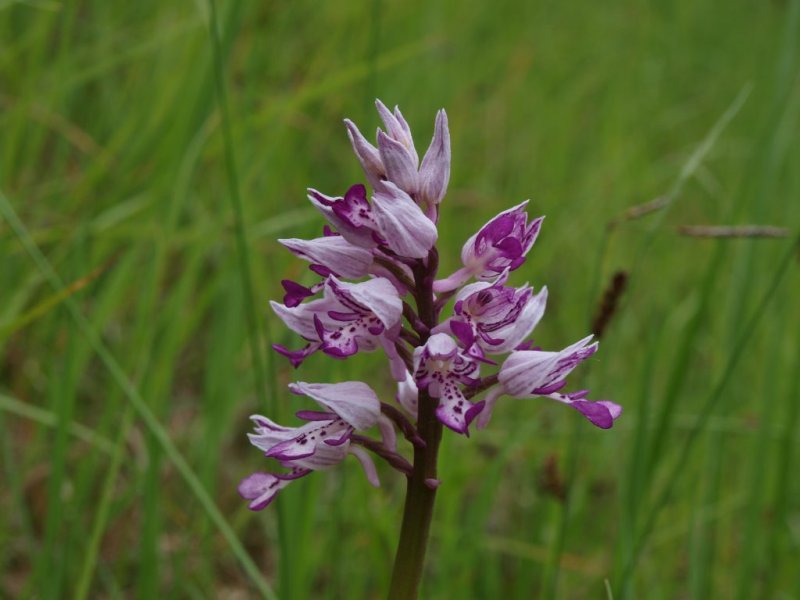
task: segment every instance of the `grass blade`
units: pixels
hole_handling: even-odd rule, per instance
[[[275,598],[273,591],[266,581],[229,524],[205,489],[192,468],[174,444],[166,430],[157,419],[119,363],[101,339],[87,318],[83,315],[74,299],[67,295],[64,300],[65,307],[81,333],[90,345],[137,413],[182,477],[191,491],[225,539],[248,576],[264,597]],[[0,212],[55,293],[60,293],[66,286],[39,248],[3,193],[0,191]]]

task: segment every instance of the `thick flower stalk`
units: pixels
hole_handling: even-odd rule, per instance
[[[508,285],[511,274],[521,268],[539,233],[544,217],[529,218],[526,201],[498,214],[468,238],[461,252],[462,266],[446,277],[438,278],[438,208],[446,193],[450,174],[450,138],[446,113],[442,109],[436,116],[432,140],[421,162],[408,124],[397,107],[392,112],[378,100],[377,109],[383,122],[373,146],[350,120],[345,120],[348,136],[372,192],[359,182],[347,188],[341,196],[330,196],[310,188],[307,198],[327,221],[320,238],[279,240],[289,251],[310,263],[307,281],[283,280],[284,301],[270,303],[274,312],[302,341],[291,348],[273,345],[296,368],[316,352],[335,359],[348,359],[359,352],[383,351],[387,360],[387,374],[397,383],[393,401],[382,402],[372,387],[363,382],[297,383],[288,386],[291,392],[314,400],[323,410],[301,410],[296,415],[305,423],[284,427],[259,414],[252,417],[256,430],[248,436],[252,444],[279,467],[245,477],[238,489],[253,510],[262,510],[290,483],[315,471],[331,469],[351,455],[359,461],[371,485],[380,485],[371,455],[376,455],[407,478],[407,496],[389,597],[415,598],[419,587],[436,491],[440,484],[436,457],[444,428],[469,437],[472,423],[480,429],[487,426],[500,398],[549,398],[576,410],[597,427],[609,429],[622,410],[614,402],[588,400],[588,390],[563,392],[569,372],[594,354],[599,346],[588,337],[556,353],[533,348],[529,336],[544,315],[548,289]],[[398,432],[409,446],[398,449]]]

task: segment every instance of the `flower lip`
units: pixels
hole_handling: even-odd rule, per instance
[[[478,362],[472,357],[459,351],[458,344],[446,333],[435,333],[428,340],[425,346],[415,351],[415,369],[414,378],[419,387],[427,390],[431,397],[440,400],[436,409],[437,419],[446,426],[457,433],[468,435],[468,428],[471,422],[481,411],[484,405],[480,403],[474,404],[466,399],[458,384],[472,384],[476,380],[471,376],[478,371]]]

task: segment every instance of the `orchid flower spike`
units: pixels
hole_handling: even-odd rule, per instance
[[[393,386],[382,404],[372,387],[362,382],[290,384],[289,391],[315,401],[323,410],[302,410],[296,413],[304,424],[292,427],[279,425],[262,415],[252,416],[256,431],[248,435],[252,444],[282,468],[252,474],[240,482],[239,491],[254,511],[264,508],[293,480],[334,467],[351,454],[359,460],[370,483],[379,485],[372,453],[409,478],[409,503],[443,484],[436,472],[436,451],[443,428],[468,437],[473,421],[480,430],[488,424],[498,399],[505,395],[515,398],[545,397],[573,407],[599,428],[610,428],[623,409],[612,401],[589,401],[587,391],[561,392],[571,371],[596,352],[598,345],[588,337],[556,353],[531,348],[530,336],[544,315],[549,293],[544,285],[512,285],[509,279],[524,263],[540,231],[544,217],[529,218],[526,201],[496,215],[467,240],[461,251],[461,267],[449,276],[438,280],[439,252],[437,248],[439,209],[449,184],[451,153],[447,114],[437,111],[432,140],[421,161],[408,124],[399,109],[390,110],[378,100],[376,106],[383,123],[373,146],[352,122],[345,120],[348,136],[371,190],[359,182],[349,186],[343,196],[330,196],[309,188],[308,199],[327,221],[322,236],[311,239],[285,238],[278,242],[310,265],[312,280],[283,280],[284,301],[269,303],[277,316],[306,342],[292,349],[276,343],[272,346],[297,369],[313,353],[344,360],[360,352],[383,351],[389,368],[370,374],[369,381]],[[404,457],[400,443],[413,445],[414,465]],[[376,438],[364,432],[376,428]]]

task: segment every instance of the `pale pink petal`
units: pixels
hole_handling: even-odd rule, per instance
[[[309,240],[297,239],[295,238],[277,240],[296,255],[314,264],[322,265],[338,275],[350,279],[357,279],[365,277],[368,273],[373,261],[372,252],[364,248],[353,245],[342,236],[326,236]]]
[[[274,475],[267,473],[254,473],[241,481],[238,487],[239,494],[245,499],[250,500],[249,508],[254,511],[258,511],[268,506],[280,490],[286,487],[292,481],[287,479],[280,479]]]
[[[451,161],[450,150],[450,138],[446,114],[444,110],[440,110],[437,114],[433,139],[423,159],[419,174],[419,195],[421,200],[430,204],[438,204],[445,195],[450,175],[450,165]]]
[[[403,144],[380,131],[378,135],[378,147],[385,170],[387,179],[409,194],[416,194],[418,186],[418,173],[412,158],[407,149]]]
[[[400,321],[402,314],[402,301],[392,283],[386,278],[378,277],[359,283],[349,283],[341,281],[332,275],[329,279],[329,285],[342,290],[358,303],[374,314],[388,330],[393,327]]]
[[[421,258],[426,257],[438,238],[437,226],[424,214],[420,208],[406,193],[395,186],[390,182],[386,182],[387,191],[378,193],[373,196],[372,208],[378,225],[379,231],[389,248],[401,256],[412,258]]]
[[[385,170],[378,151],[372,144],[367,141],[353,122],[346,118],[344,122],[348,131],[348,136],[350,140],[354,151],[360,163],[370,185],[374,188],[380,187],[381,181],[385,174]]]
[[[290,384],[289,388],[295,393],[309,396],[326,408],[337,414],[341,418],[357,430],[367,429],[375,425],[380,414],[380,403],[376,394],[366,383],[354,381],[332,384],[326,384],[299,382]]]
[[[358,446],[351,446],[348,451],[357,458],[363,469],[368,482],[374,487],[380,487],[380,482],[375,465],[370,455],[362,448]]]

